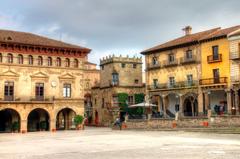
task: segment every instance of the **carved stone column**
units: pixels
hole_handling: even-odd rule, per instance
[[[227,96],[227,109],[228,113],[231,113],[232,107],[232,103],[231,90],[226,90]]]
[[[237,114],[239,111],[239,101],[238,90],[236,90],[234,91],[235,95],[235,107]]]

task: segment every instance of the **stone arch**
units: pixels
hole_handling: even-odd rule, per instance
[[[21,118],[21,114],[16,109],[10,108],[4,108],[0,110],[0,132],[19,132],[20,130]]]
[[[173,117],[176,112],[177,111],[179,110],[180,100],[181,97],[179,93],[175,92],[169,92],[171,93],[167,93],[164,99],[165,101],[165,106],[166,112],[168,115]]]
[[[77,113],[74,109],[67,107],[60,109],[56,114],[56,129],[59,130],[66,130],[75,129],[74,121],[74,117],[75,117]]]
[[[29,111],[27,118],[27,130],[28,132],[39,131],[43,130],[46,131],[50,130],[50,123],[51,115],[47,109],[43,108],[33,108],[35,109],[31,109],[31,111]]]
[[[197,116],[198,114],[198,98],[197,100],[198,95],[197,94],[193,92],[188,92],[190,93],[186,93],[183,97],[183,112],[184,116]]]

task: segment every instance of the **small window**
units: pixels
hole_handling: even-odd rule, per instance
[[[9,53],[7,56],[8,62],[9,63],[13,63],[13,55]]]
[[[94,101],[95,105],[97,103],[97,99],[95,97]]]
[[[52,66],[52,58],[50,57],[48,57],[48,66]]]
[[[152,63],[153,65],[157,65],[158,63],[157,57],[153,57],[152,59]]]
[[[169,77],[169,86],[171,87],[175,86],[175,78],[173,77]]]
[[[218,46],[214,46],[212,47],[213,55],[213,60],[218,60],[219,58],[219,50]]]
[[[105,103],[105,99],[103,97],[102,99],[102,108],[104,108]]]
[[[168,58],[169,60],[169,62],[174,62],[175,61],[175,57],[174,54],[169,54]]]
[[[77,68],[79,67],[79,63],[77,59],[74,59],[74,67]]]
[[[71,96],[71,84],[69,84],[65,83],[63,86],[63,97],[68,98],[72,97]]]
[[[128,105],[130,105],[134,104],[134,97],[132,96],[128,96]]]
[[[18,64],[23,64],[23,55],[19,54],[18,57]]]
[[[70,67],[70,62],[69,58],[66,58],[65,61],[65,67]]]
[[[33,65],[33,56],[31,55],[30,54],[28,58],[29,60],[29,65]]]
[[[137,79],[135,79],[134,83],[137,84],[139,83],[139,80]]]
[[[58,57],[56,60],[56,66],[61,67],[61,58]]]
[[[193,76],[194,75],[191,74],[187,75],[187,81],[188,85],[192,85],[193,83]]]
[[[123,68],[125,68],[126,64],[124,63],[122,63],[121,66]]]
[[[44,100],[44,83],[36,83],[35,91],[36,99],[37,100]]]
[[[112,85],[118,85],[119,83],[119,74],[117,73],[113,73],[112,76]]]
[[[102,65],[101,68],[101,70],[104,70],[104,65]]]
[[[0,63],[2,63],[2,53],[0,53]]]
[[[137,64],[133,64],[133,68],[137,68]]]
[[[192,59],[192,50],[187,50],[186,53],[186,58],[188,59]]]
[[[43,60],[42,56],[38,56],[38,65],[41,66],[43,65]]]
[[[153,84],[154,88],[157,88],[158,86],[158,79],[153,79]]]

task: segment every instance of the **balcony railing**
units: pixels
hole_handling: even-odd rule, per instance
[[[218,56],[214,55],[207,56],[207,59],[208,63],[222,62],[222,54],[220,54],[216,55]]]
[[[230,55],[230,59],[233,60],[239,60],[240,58],[240,51],[236,51],[238,52],[231,52]]]
[[[33,96],[35,97],[31,97],[27,99],[26,98],[24,99],[18,97],[14,97],[10,100],[6,100],[4,97],[4,99],[0,98],[0,103],[11,103],[9,102],[16,103],[30,103],[35,102],[39,103],[44,102],[42,103],[46,102],[44,103],[49,102],[53,102],[55,100],[53,96],[49,97],[51,96],[47,97],[43,97],[41,98],[37,97]]]
[[[197,57],[195,56],[190,57],[192,58],[187,57],[183,57],[180,59],[180,63],[183,64],[190,64],[198,62],[197,61]]]
[[[173,67],[178,65],[178,61],[180,60],[176,59],[173,61],[171,61],[167,60],[163,62],[163,67]]]
[[[119,86],[119,81],[111,81],[110,79],[109,84],[109,86]]]
[[[240,82],[240,77],[238,76],[231,76],[231,82]]]
[[[218,77],[220,78],[215,78],[201,79],[199,82],[200,85],[204,85],[219,84],[226,84],[227,82],[227,77]]]
[[[149,85],[148,88],[149,90],[160,89],[170,89],[179,88],[183,88],[194,87],[198,85],[198,81],[196,80],[192,81],[188,81],[190,82],[186,81],[176,82],[173,84],[166,83],[154,85]]]
[[[161,67],[160,63],[153,64],[151,63],[152,64],[148,64],[146,70],[150,70],[159,69]]]

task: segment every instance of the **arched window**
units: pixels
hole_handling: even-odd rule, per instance
[[[38,65],[42,66],[43,64],[43,60],[42,56],[38,56]]]
[[[33,56],[31,55],[30,54],[28,58],[29,62],[29,65],[33,65]]]
[[[48,57],[48,66],[52,66],[52,58],[50,57]]]
[[[2,64],[2,53],[0,53],[0,61]]]
[[[7,56],[8,63],[13,63],[13,55],[9,53]]]
[[[77,68],[78,68],[79,63],[77,59],[74,59],[74,67]]]
[[[61,58],[58,57],[56,60],[56,66],[59,66],[60,68],[61,64]]]
[[[18,57],[18,64],[23,64],[23,55],[19,54]]]
[[[67,57],[65,60],[65,67],[70,67],[70,61]]]

